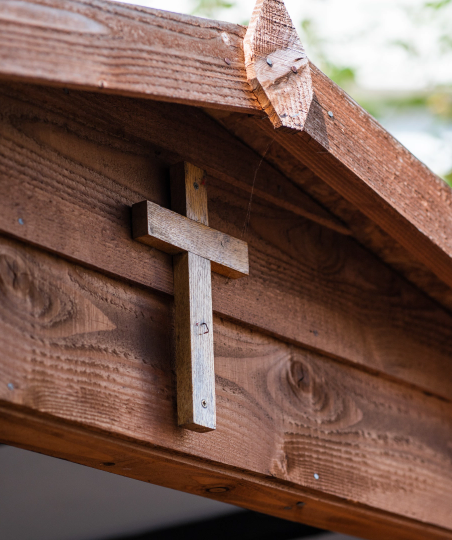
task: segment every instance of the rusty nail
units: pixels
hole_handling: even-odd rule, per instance
[[[226,64],[230,66],[231,64],[231,60],[229,58],[225,58],[224,60]]]
[[[294,64],[291,68],[292,72],[296,74],[297,72],[298,74],[298,70],[296,66]]]
[[[271,67],[273,66],[273,63],[271,59],[269,58],[266,59],[267,64]]]
[[[204,398],[201,402],[201,404],[203,408],[207,408],[207,402]]]

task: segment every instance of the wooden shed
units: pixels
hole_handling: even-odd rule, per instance
[[[136,479],[208,497],[275,516],[373,540],[452,540],[452,191],[389,134],[351,98],[308,61],[282,0],[259,0],[248,27],[100,0],[2,0],[0,9],[0,441]]]

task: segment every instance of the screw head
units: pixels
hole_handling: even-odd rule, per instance
[[[267,64],[271,67],[273,66],[273,63],[271,59],[269,58],[266,59]]]
[[[203,408],[207,408],[207,400],[203,399],[201,400],[201,404]]]
[[[332,117],[333,119],[334,115],[332,111],[328,111],[328,115],[331,119]]]

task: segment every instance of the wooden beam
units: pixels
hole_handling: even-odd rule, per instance
[[[262,113],[261,107],[248,84],[242,47],[246,29],[240,26],[100,0],[67,0],[63,9],[60,0],[3,0],[0,15],[0,77],[10,79],[198,105],[250,113]],[[370,218],[448,285],[452,287],[452,247],[449,241],[452,228],[452,190],[416,159],[355,102],[311,64],[311,72],[314,100],[304,128],[304,135],[279,139],[289,151]]]
[[[237,25],[212,21],[163,11],[101,0],[2,0],[0,14],[0,77],[8,79],[155,99],[252,112],[260,112],[261,108],[247,81],[242,45],[245,28]]]
[[[190,252],[212,262],[212,270],[227,277],[238,278],[249,275],[248,247],[246,242],[216,230],[163,207],[150,201],[143,201],[133,206],[133,235],[136,240],[172,255],[176,255],[185,252]]]
[[[171,299],[148,290],[108,278],[12,240],[0,241],[1,304],[0,317],[0,442],[13,444],[138,479],[210,497],[285,518],[370,539],[413,540],[452,539],[452,474],[449,443],[452,432],[452,405],[420,391],[344,365],[303,348],[291,346],[245,327],[214,318],[217,401],[217,431],[202,435],[177,428],[174,379],[171,367]]]
[[[289,131],[302,130],[309,112],[313,95],[309,62],[296,30],[284,4],[284,0],[257,0],[244,41],[245,62],[248,79],[263,109],[267,114],[275,129]]]
[[[311,64],[314,98],[303,132],[290,137],[286,134],[276,132],[269,121],[256,122],[256,129],[262,128],[295,157],[373,221],[446,284],[452,288],[452,212],[452,189],[417,159],[341,89]]]
[[[0,178],[1,194],[0,230],[81,264],[167,294],[173,294],[173,271],[170,257],[132,240],[130,206],[145,199],[170,207],[168,168],[183,158],[213,172],[207,179],[211,225],[233,236],[241,237],[245,222],[250,221],[244,239],[250,244],[250,279],[228,282],[223,276],[213,275],[213,308],[218,315],[241,322],[290,343],[300,344],[393,379],[399,380],[452,400],[452,382],[449,376],[452,341],[452,319],[444,310],[402,279],[350,238],[254,197],[248,221],[250,194],[224,182],[224,173],[228,168],[242,180],[240,174],[255,175],[250,164],[258,168],[261,158],[241,144],[233,145],[230,135],[199,110],[179,105],[137,101],[115,96],[102,96],[72,91],[68,96],[62,90],[13,85],[0,87]],[[270,182],[272,168],[266,169],[264,160],[256,175],[256,188]],[[238,167],[235,161],[236,149],[241,159]]]

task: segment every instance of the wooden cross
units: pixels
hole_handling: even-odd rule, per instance
[[[231,278],[239,278],[249,274],[248,245],[242,241],[208,227],[207,193],[204,178],[204,171],[188,163],[180,163],[171,169],[171,191],[172,211],[149,201],[143,201],[133,206],[133,235],[136,240],[173,255],[175,307],[176,359],[178,424],[185,428],[200,432],[212,431],[216,428],[215,380],[214,366],[211,270]]]

